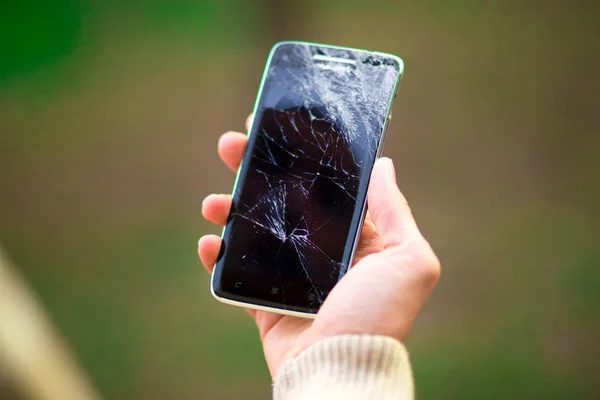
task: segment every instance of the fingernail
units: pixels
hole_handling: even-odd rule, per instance
[[[393,161],[391,158],[388,158],[389,161],[388,166],[391,175],[394,181],[396,181],[396,177],[395,168]]]

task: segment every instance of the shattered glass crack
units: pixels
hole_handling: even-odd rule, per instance
[[[248,171],[239,193],[234,197],[232,220],[244,241],[230,239],[229,248],[238,256],[237,263],[243,268],[281,277],[299,278],[308,284],[305,295],[317,306],[324,301],[329,291],[346,271],[353,238],[348,233],[352,224],[360,217],[360,207],[365,199],[357,197],[375,158],[398,71],[394,65],[384,65],[383,60],[372,56],[364,59],[352,58],[354,52],[324,47],[319,49],[319,55],[352,59],[351,63],[322,62],[314,58],[315,50],[309,46],[295,46],[291,52],[284,52],[269,71],[264,90],[266,94],[257,113],[257,122],[252,133],[253,150]],[[282,302],[298,280],[291,279],[281,286]]]

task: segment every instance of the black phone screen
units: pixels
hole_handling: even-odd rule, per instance
[[[266,71],[245,156],[236,182],[231,213],[223,233],[223,243],[213,279],[213,289],[220,297],[272,307],[314,313],[323,302],[329,292],[348,269],[362,216],[371,169],[375,161],[401,67],[396,59],[367,52],[298,43],[286,43],[275,47]]]

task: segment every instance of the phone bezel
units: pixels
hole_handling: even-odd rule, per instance
[[[350,52],[363,52],[393,59],[398,65],[398,75],[393,90],[394,94],[390,100],[388,107],[385,123],[379,143],[375,160],[379,157],[383,148],[387,132],[391,118],[391,111],[399,86],[404,70],[404,64],[401,58],[392,54],[385,53],[346,47],[329,45],[311,42],[297,41],[282,41],[275,44],[269,53],[253,109],[253,115],[257,114],[265,83],[275,54],[278,48],[284,45],[306,45],[319,48],[322,47]],[[215,272],[218,263],[218,259],[215,264],[211,278],[210,290],[213,297],[222,303],[250,309],[258,310],[293,316],[307,318],[315,318],[318,311],[314,312],[306,310],[297,310],[304,307],[298,307],[281,304],[281,307],[275,307],[262,304],[264,299],[255,299],[256,302],[249,302],[245,296],[243,300],[236,300],[237,295],[227,292],[227,295],[235,298],[225,297],[216,293],[215,288]],[[362,229],[367,208],[365,196],[361,209],[360,225],[356,231],[349,262],[351,266]],[[237,171],[232,191],[232,197],[235,193],[239,182],[240,172],[244,167],[244,157]],[[253,133],[255,120],[254,118],[247,132],[248,138]],[[225,234],[226,226],[224,226],[220,236],[222,240]],[[265,299],[263,303],[273,303]]]

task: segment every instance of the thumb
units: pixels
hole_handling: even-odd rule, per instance
[[[407,202],[397,186],[394,165],[391,159],[386,157],[382,157],[376,161],[372,172],[367,196],[368,210],[370,216],[382,241],[385,248],[402,244],[409,235],[417,231],[416,225]]]

